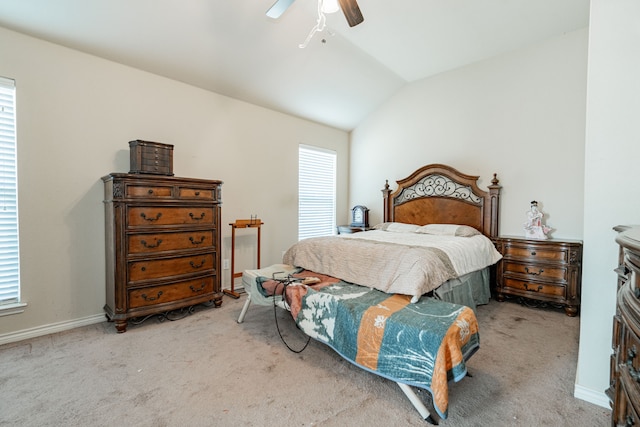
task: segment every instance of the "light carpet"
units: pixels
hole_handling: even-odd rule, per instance
[[[273,307],[251,306],[242,325],[236,322],[246,294],[238,300],[225,297],[221,308],[198,307],[193,314],[180,320],[159,322],[155,317],[139,325],[130,325],[126,334],[117,334],[113,325],[107,322],[11,344],[0,346],[0,426],[323,426],[427,426],[396,384],[360,369],[345,361],[328,347],[312,340],[302,353],[296,354],[286,348],[276,330]],[[573,398],[577,356],[580,317],[568,318],[563,311],[531,308],[516,303],[492,301],[478,308],[481,346],[467,365],[472,376],[450,386],[449,418],[440,421],[440,426],[610,426],[610,410]],[[295,349],[301,349],[307,340],[287,313],[278,308],[277,314],[283,337]],[[428,400],[426,393],[419,392],[420,396]]]

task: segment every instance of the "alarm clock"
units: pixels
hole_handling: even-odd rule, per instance
[[[352,227],[368,227],[369,225],[368,214],[369,210],[366,206],[358,205],[352,208],[352,221],[350,225]]]

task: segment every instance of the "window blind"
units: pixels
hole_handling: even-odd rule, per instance
[[[20,302],[19,261],[18,215],[17,206],[17,176],[16,135],[15,84],[14,80],[0,77],[0,305]]]
[[[299,240],[312,237],[331,235],[335,234],[336,227],[335,218],[336,192],[336,162],[337,157],[336,152],[315,147],[300,145],[299,150],[299,209],[298,236]]]

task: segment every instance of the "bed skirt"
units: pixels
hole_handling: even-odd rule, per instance
[[[433,291],[433,297],[440,300],[470,307],[475,312],[478,305],[488,304],[491,296],[490,285],[490,266],[481,270],[464,275],[459,278],[449,280]]]

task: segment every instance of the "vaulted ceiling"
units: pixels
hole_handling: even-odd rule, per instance
[[[327,30],[315,34],[306,48],[299,48],[317,22],[317,0],[297,0],[277,21],[264,15],[276,0],[1,0],[0,5],[0,26],[248,102],[346,130],[351,130],[368,114],[408,83],[529,45],[545,39],[588,26],[589,0],[357,0],[365,21],[356,27],[349,27],[342,13],[327,15]]]

